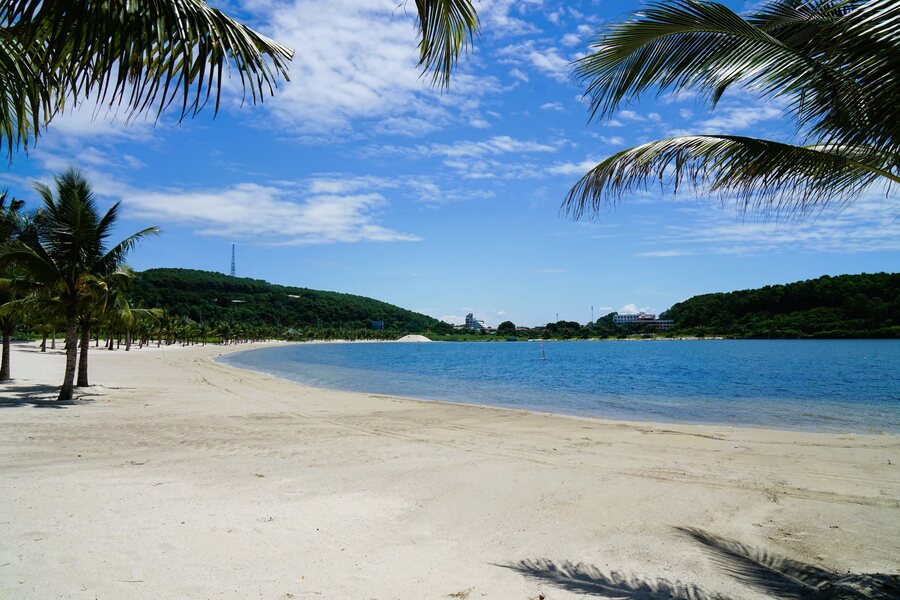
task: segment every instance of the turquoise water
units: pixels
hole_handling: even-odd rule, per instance
[[[539,342],[494,343],[328,344],[267,348],[230,354],[219,359],[226,364],[261,371],[312,386],[380,394],[511,407],[615,419],[756,426],[819,431],[900,433],[900,342],[893,340],[723,340],[719,341],[545,342],[546,360],[542,360]]]

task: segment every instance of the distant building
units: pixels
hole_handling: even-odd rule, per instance
[[[475,319],[473,313],[469,313],[465,318],[465,322],[464,329],[471,331],[482,331],[486,329],[484,325],[484,321]]]
[[[641,326],[648,329],[660,331],[670,330],[674,324],[674,320],[664,319],[659,319],[653,314],[640,312],[636,314],[618,314],[613,316],[613,323],[618,326],[633,325]]]
[[[371,328],[374,330],[384,330],[385,326],[385,324],[383,320],[379,320],[377,321],[372,321],[371,324]]]

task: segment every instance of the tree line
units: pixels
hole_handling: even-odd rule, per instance
[[[218,273],[191,269],[155,268],[138,273],[128,296],[135,305],[157,308],[199,323],[239,323],[245,326],[273,326],[283,331],[303,331],[314,337],[320,337],[316,332],[333,331],[356,331],[360,335],[367,331],[413,333],[451,331],[451,326],[429,316],[404,309],[388,303],[357,295],[279,285],[256,279],[233,277]],[[380,330],[373,329],[373,324],[384,328]]]
[[[710,334],[739,337],[784,338],[862,338],[869,337],[892,338],[900,337],[900,273],[882,273],[830,276],[782,285],[772,285],[757,289],[699,295],[673,306],[660,316],[675,320],[677,332],[685,334]]]
[[[756,289],[698,295],[674,305],[659,317],[674,320],[672,329],[661,332],[641,323],[616,324],[613,319],[619,313],[613,312],[586,324],[562,320],[539,327],[520,330],[509,320],[498,325],[496,336],[468,332],[447,336],[443,339],[606,339],[633,336],[763,338],[900,338],[900,273],[883,273],[828,276],[782,285],[772,285]]]

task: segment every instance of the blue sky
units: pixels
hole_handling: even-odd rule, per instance
[[[289,81],[261,106],[242,105],[236,86],[230,84],[217,118],[209,112],[179,124],[169,115],[157,123],[140,118],[131,122],[89,103],[57,119],[28,154],[19,152],[3,174],[3,184],[32,203],[31,181],[46,181],[69,165],[85,170],[106,204],[123,201],[122,235],[154,223],[165,235],[145,243],[129,258],[133,268],[182,267],[228,272],[231,242],[237,244],[237,274],[284,284],[368,295],[457,323],[470,311],[494,326],[506,319],[531,326],[560,318],[583,322],[612,310],[662,310],[693,295],[845,273],[896,271],[900,262],[900,199],[875,190],[842,210],[836,208],[801,222],[769,222],[740,214],[717,199],[652,190],[629,197],[595,221],[573,222],[558,213],[568,188],[598,160],[618,150],[669,134],[720,132],[788,139],[794,130],[778,105],[741,91],[726,97],[713,113],[693,97],[647,97],[625,108],[609,123],[591,123],[578,86],[569,77],[570,61],[581,56],[595,30],[639,7],[639,1],[482,0],[479,5],[484,31],[455,74],[449,92],[440,94],[418,75],[412,1],[405,9],[394,0],[233,0],[211,3],[297,50]]]

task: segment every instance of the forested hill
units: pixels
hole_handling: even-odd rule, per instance
[[[248,326],[273,325],[288,327],[336,327],[369,329],[373,321],[384,321],[386,330],[409,332],[440,331],[452,330],[451,326],[434,318],[366,297],[340,293],[282,286],[255,279],[230,277],[219,273],[185,269],[158,268],[138,273],[131,296],[134,305],[149,308],[161,308],[170,314],[186,317],[202,323],[233,322]]]
[[[767,286],[759,289],[700,295],[675,305],[660,317],[675,320],[676,330],[685,333],[732,335],[747,337],[900,337],[900,273],[869,274],[830,276],[784,285]]]

